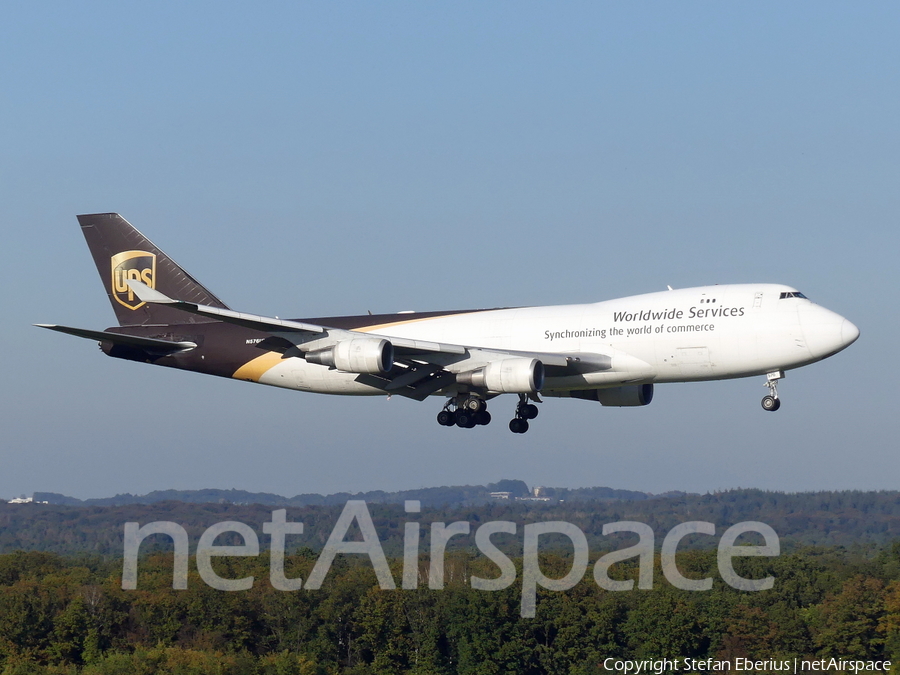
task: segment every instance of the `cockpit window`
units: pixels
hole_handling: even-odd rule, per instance
[[[780,299],[791,298],[796,298],[809,299],[804,294],[800,292],[795,291],[793,292],[780,292]]]

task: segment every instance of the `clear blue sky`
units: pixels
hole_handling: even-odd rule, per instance
[[[784,490],[898,488],[897,309],[900,187],[900,6],[896,3],[225,3],[18,2],[0,8],[0,194],[2,226],[3,340],[0,394],[0,498],[40,490],[89,497],[172,488],[229,487],[286,494],[409,488],[521,478],[532,484],[702,491],[741,486]],[[50,322],[101,329],[115,323],[74,215],[118,210],[235,309],[285,317],[594,301],[677,286],[758,281],[788,283],[858,324],[863,336],[849,351],[789,375],[779,388],[785,404],[777,415],[761,411],[762,379],[660,386],[651,407],[609,410],[583,401],[548,401],[528,435],[509,434],[513,397],[494,402],[495,425],[470,431],[440,428],[433,420],[442,402],[314,396],[107,359],[91,342],[39,330],[31,323]]]

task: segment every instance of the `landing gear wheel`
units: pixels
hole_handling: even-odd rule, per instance
[[[520,407],[518,413],[522,418],[526,420],[534,419],[538,416],[539,412],[538,407],[532,404],[527,404]]]
[[[476,424],[475,415],[465,410],[458,410],[456,413],[456,425],[461,428],[473,428]]]
[[[491,421],[491,414],[486,410],[482,410],[474,414],[475,418],[476,424],[484,426],[488,425]]]
[[[781,404],[780,400],[770,395],[767,395],[762,399],[761,404],[764,410],[773,412],[778,410]]]
[[[437,420],[440,425],[445,426],[453,426],[456,422],[455,418],[455,414],[449,410],[445,409],[441,410],[437,416]]]
[[[509,428],[513,433],[522,434],[526,433],[528,431],[529,425],[527,420],[519,418],[515,418],[509,422]]]
[[[467,410],[473,413],[477,413],[486,409],[487,406],[486,403],[483,399],[473,397],[467,399],[464,403],[463,407]]]
[[[781,403],[777,391],[777,387],[778,381],[784,377],[784,372],[779,370],[767,373],[765,385],[771,393],[762,398],[761,404],[764,410],[773,412],[779,410]]]

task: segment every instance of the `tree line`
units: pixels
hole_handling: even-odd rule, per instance
[[[705,495],[680,495],[640,500],[602,499],[548,502],[523,502],[496,500],[485,504],[432,506],[423,503],[422,514],[405,514],[402,504],[372,503],[368,505],[388,555],[401,555],[404,523],[413,520],[437,522],[468,521],[474,524],[494,520],[509,520],[519,524],[556,520],[573,523],[586,534],[592,550],[608,550],[616,544],[601,536],[603,524],[630,519],[651,525],[660,542],[664,533],[679,523],[695,520],[709,521],[722,529],[744,520],[762,521],[775,529],[786,549],[795,546],[882,546],[900,537],[900,492],[869,492],[849,491],[788,494],[751,489],[740,489]],[[194,545],[202,532],[212,524],[226,520],[240,521],[257,529],[271,517],[272,504],[189,503],[166,501],[149,505],[77,506],[0,503],[0,554],[20,550],[45,551],[67,555],[81,553],[115,556],[122,555],[124,522],[173,521],[185,527]],[[288,520],[305,523],[305,533],[295,541],[297,546],[320,550],[345,502],[330,505],[287,507]],[[462,539],[452,546],[469,546],[472,542]]]
[[[539,591],[536,617],[521,618],[519,588],[488,592],[471,588],[469,578],[497,576],[496,566],[467,548],[447,553],[444,590],[380,590],[367,557],[341,554],[320,590],[276,591],[268,582],[268,556],[215,559],[216,572],[226,578],[253,576],[258,580],[249,592],[216,592],[200,580],[192,559],[188,590],[172,590],[173,556],[158,552],[141,558],[138,590],[121,589],[121,560],[102,556],[64,556],[37,551],[0,554],[0,674],[95,675],[158,673],[287,674],[518,674],[584,675],[601,672],[605,657],[651,658],[780,659],[823,657],[900,660],[900,541],[872,549],[808,548],[771,558],[738,558],[734,564],[747,577],[775,576],[772,590],[751,593],[735,590],[717,578],[715,550],[685,550],[677,560],[684,576],[716,579],[708,592],[685,592],[663,581],[657,557],[653,589],[616,592],[602,590],[589,575],[569,591]],[[312,549],[303,549],[286,560],[288,576],[307,578],[317,556]],[[563,577],[572,562],[563,554],[548,553],[541,556],[541,569],[546,576]],[[637,578],[636,561],[616,563],[611,573],[622,579]],[[399,580],[403,560],[391,558],[392,571]],[[422,575],[429,570],[423,557]]]

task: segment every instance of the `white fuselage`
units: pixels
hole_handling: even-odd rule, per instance
[[[612,368],[573,376],[547,377],[543,390],[548,392],[617,386],[623,383],[664,383],[746,377],[800,367],[828,357],[852,343],[860,333],[851,322],[801,296],[791,287],[769,283],[711,286],[659,292],[588,304],[502,309],[424,318],[409,313],[403,320],[360,329],[381,336],[466,345],[488,349],[550,353],[604,355],[612,358]],[[357,382],[355,376],[293,358],[275,364],[258,379],[261,383],[325,393],[344,394],[384,394],[381,390]],[[461,359],[445,367],[450,371],[461,372],[480,366],[476,359]]]

